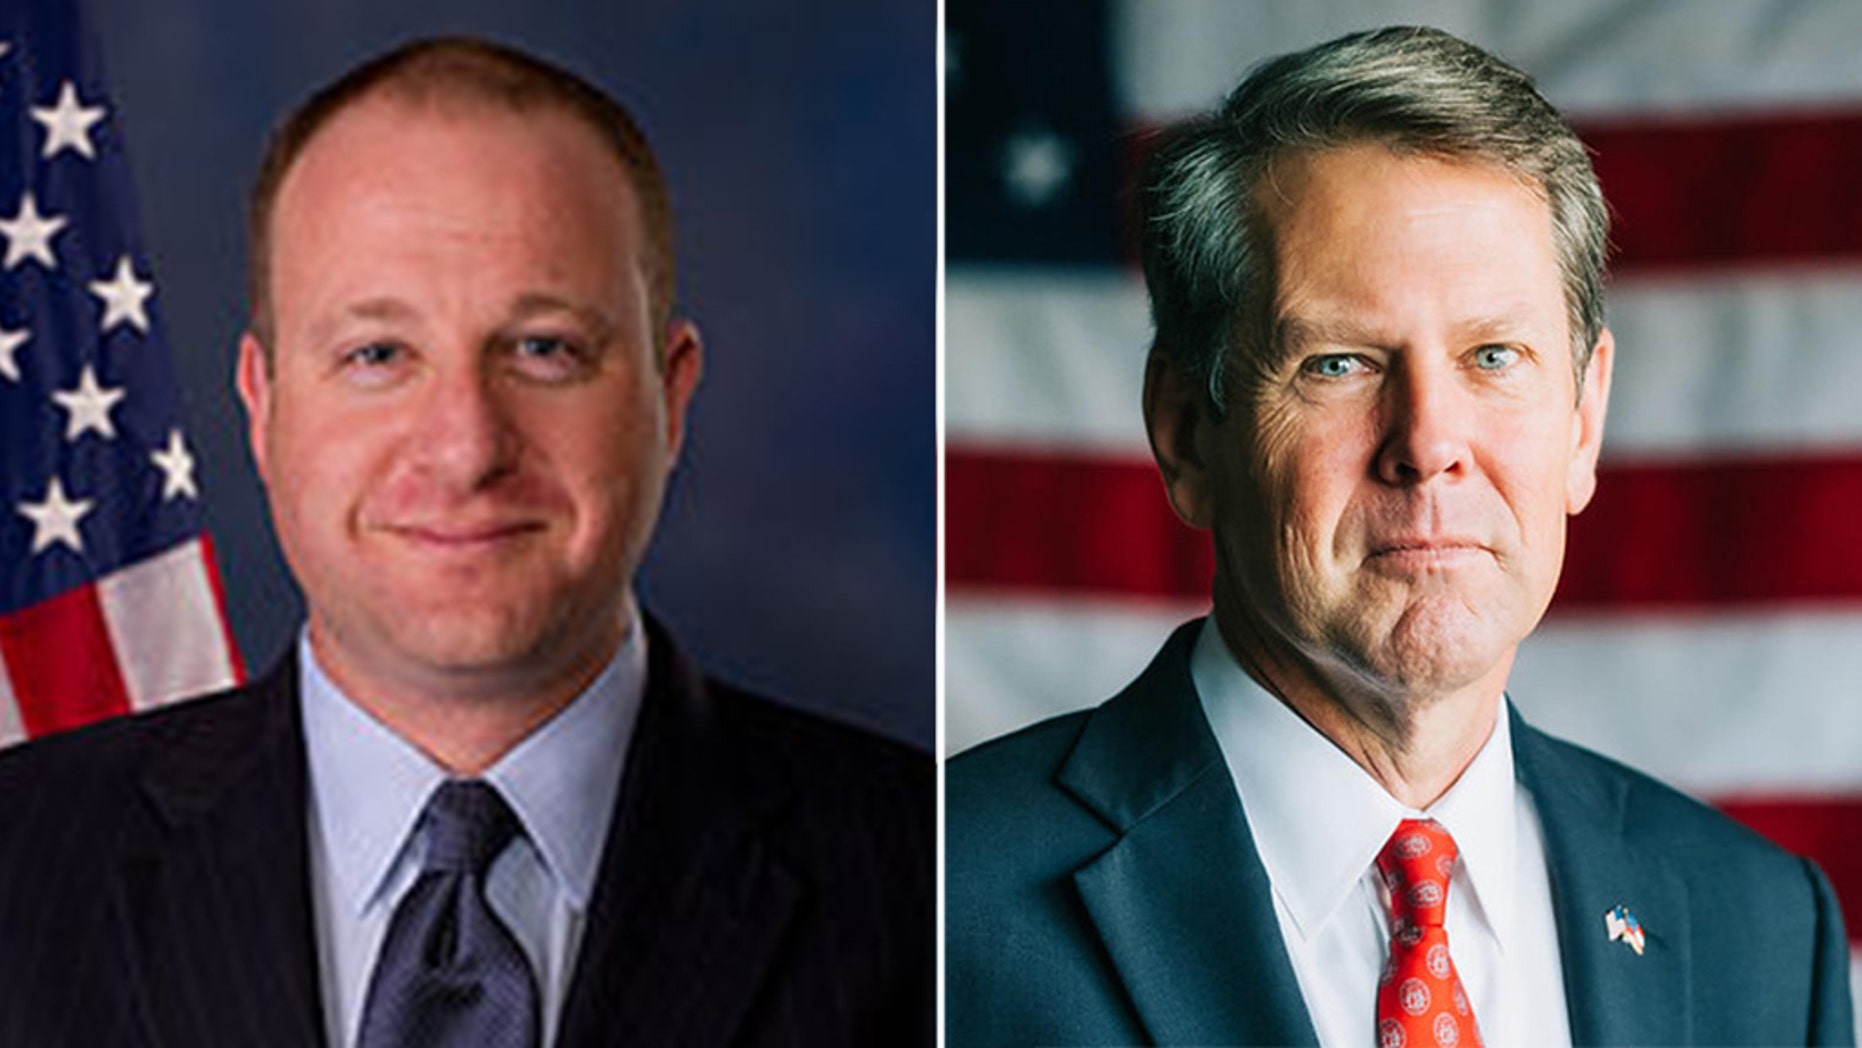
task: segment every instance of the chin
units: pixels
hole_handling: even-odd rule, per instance
[[[1501,665],[1512,648],[1492,618],[1481,615],[1458,600],[1448,599],[1417,603],[1405,608],[1379,636],[1358,649],[1365,654],[1363,662],[1367,674],[1393,691],[1421,699],[1446,694],[1479,682]]]
[[[455,609],[439,609],[421,615],[415,620],[390,625],[394,646],[440,671],[468,672],[533,661],[545,645],[546,628],[534,618],[502,609],[465,614]]]

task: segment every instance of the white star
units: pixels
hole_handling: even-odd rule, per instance
[[[54,106],[30,108],[31,116],[46,128],[46,138],[41,157],[48,159],[54,157],[61,149],[70,148],[87,158],[95,158],[95,149],[90,137],[90,128],[105,118],[106,110],[101,106],[89,107],[82,105],[72,81],[64,81]]]
[[[1048,203],[1071,178],[1074,161],[1073,150],[1062,138],[1048,131],[1016,134],[1005,145],[1003,176],[1012,194],[1028,207],[1040,207]]]
[[[2,57],[8,53],[11,49],[11,44],[6,41],[0,41],[0,57]]]
[[[0,326],[0,375],[15,383],[21,381],[16,354],[17,350],[30,338],[30,332],[26,329],[11,331]]]
[[[127,323],[146,334],[149,324],[144,305],[154,290],[153,284],[137,279],[129,256],[121,256],[117,264],[114,276],[108,281],[93,281],[87,286],[104,304],[104,314],[100,323],[101,332],[107,333],[120,323]]]
[[[198,492],[194,477],[195,462],[186,446],[182,433],[177,428],[170,432],[167,448],[151,453],[151,459],[163,473],[163,500],[168,501],[180,497],[198,499]]]
[[[57,543],[68,545],[74,552],[83,553],[83,545],[78,523],[94,506],[93,500],[69,501],[58,478],[54,476],[50,481],[45,499],[39,503],[24,502],[18,505],[18,512],[33,522],[35,530],[30,553],[37,554]]]
[[[36,260],[49,269],[56,269],[57,263],[51,249],[51,239],[67,225],[68,220],[63,216],[39,214],[33,195],[29,192],[23,196],[18,213],[12,219],[0,220],[0,232],[8,241],[3,267],[10,270],[28,258]]]
[[[99,385],[94,369],[86,364],[81,374],[79,385],[71,391],[55,391],[50,395],[59,405],[70,413],[65,434],[65,440],[75,441],[87,432],[96,431],[108,440],[117,436],[109,412],[126,396],[124,388],[104,388]]]

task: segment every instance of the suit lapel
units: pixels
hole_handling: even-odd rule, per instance
[[[1221,755],[1201,711],[1187,666],[1199,622],[1181,627],[1142,676],[1125,691],[1093,713],[1057,781],[1119,834],[1118,842],[1074,874],[1074,882],[1148,1036],[1156,1043],[1313,1044],[1317,1042],[1274,915],[1270,885]]]
[[[1543,826],[1573,1042],[1580,1044],[1691,1043],[1689,908],[1685,883],[1664,862],[1629,837],[1625,827],[1627,779],[1597,775],[1591,757],[1579,755],[1526,725],[1510,707],[1517,776],[1532,796]],[[1621,904],[1637,917],[1646,934],[1646,949],[1640,956],[1624,942],[1608,940],[1604,915]]]
[[[677,1043],[698,1046],[729,1043],[765,975],[801,894],[801,882],[767,847],[762,826],[782,805],[786,784],[766,774],[752,747],[729,736],[702,682],[656,625],[649,623],[648,691],[606,843],[599,881],[561,1023],[563,1046]]]
[[[131,842],[120,874],[116,900],[125,921],[130,973],[157,1044],[178,1047],[225,1045],[311,1046],[322,1042],[306,855],[304,756],[298,722],[295,661],[288,658],[263,681],[229,696],[213,699],[182,716],[169,716],[154,729],[143,785],[155,814],[146,840]]]

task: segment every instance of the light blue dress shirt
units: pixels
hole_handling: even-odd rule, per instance
[[[333,1048],[354,1046],[371,974],[393,910],[418,875],[425,847],[417,822],[431,794],[448,775],[444,769],[349,700],[324,673],[306,636],[300,640],[301,700],[309,772],[308,815],[311,884],[326,1032]],[[487,880],[487,899],[522,947],[538,980],[544,1045],[554,1044],[628,749],[643,698],[646,671],[645,637],[636,624],[602,674],[566,708],[537,729],[482,775],[504,796],[525,829],[494,862]]]

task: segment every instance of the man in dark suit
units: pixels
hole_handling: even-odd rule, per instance
[[[1445,32],[1397,28],[1350,36],[1261,65],[1216,111],[1165,131],[1150,158],[1142,190],[1144,267],[1156,330],[1143,392],[1146,422],[1169,499],[1185,522],[1214,532],[1214,614],[1179,630],[1135,683],[1099,708],[1042,723],[953,759],[947,777],[947,1029],[952,1044],[1513,1044],[1848,1043],[1853,1035],[1842,917],[1820,871],[1643,775],[1532,730],[1504,699],[1514,653],[1547,608],[1561,564],[1566,520],[1586,505],[1594,485],[1614,350],[1601,305],[1608,214],[1582,143],[1521,72]]]
[[[273,138],[251,203],[252,324],[240,347],[238,382],[279,537],[306,596],[310,619],[296,654],[251,687],[18,748],[0,759],[0,1045],[627,1045],[928,1043],[932,1034],[932,773],[927,757],[704,679],[633,601],[629,584],[651,533],[701,366],[697,328],[673,311],[672,233],[661,174],[643,136],[616,102],[571,74],[500,45],[453,39],[414,43],[352,71],[298,109]]]

